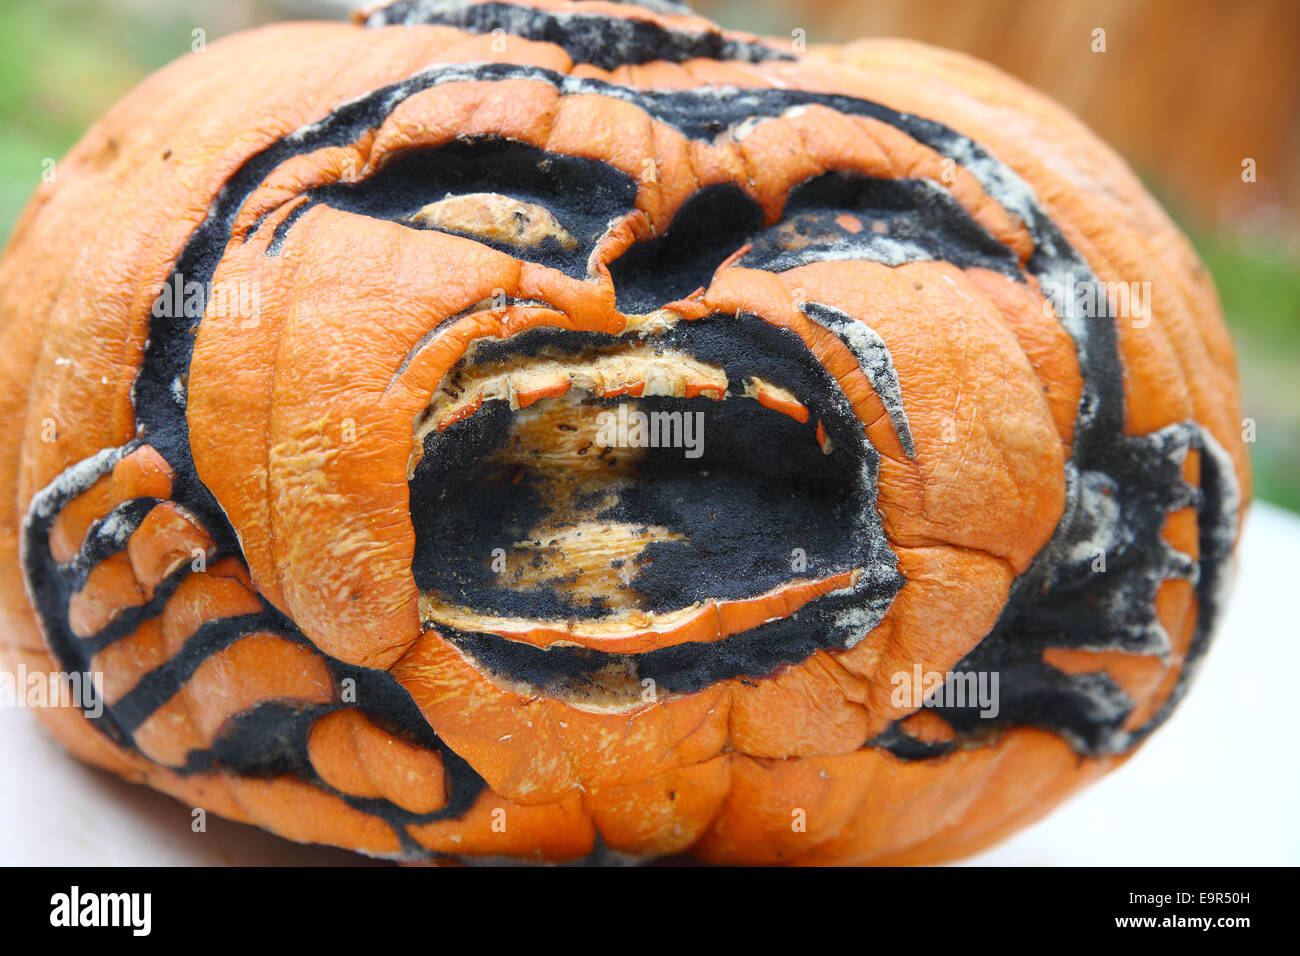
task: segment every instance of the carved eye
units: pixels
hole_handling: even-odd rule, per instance
[[[607,162],[547,152],[534,146],[487,135],[394,155],[376,173],[358,182],[331,184],[308,193],[306,208],[318,203],[351,213],[471,238],[516,257],[552,267],[575,277],[586,277],[592,250],[611,224],[635,207],[636,181]]]

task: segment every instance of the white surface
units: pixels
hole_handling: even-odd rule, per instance
[[[968,863],[995,865],[1207,865],[1300,864],[1299,689],[1289,685],[1300,676],[1300,610],[1290,603],[1300,585],[1300,517],[1257,503],[1248,521],[1241,550],[1240,574],[1227,617],[1188,696],[1169,721],[1128,764],[1077,795],[1045,819]],[[364,864],[364,858],[330,848],[298,846],[258,830],[209,815],[206,834],[191,833],[189,809],[166,797],[81,765],[56,748],[26,712],[0,712],[0,865]]]

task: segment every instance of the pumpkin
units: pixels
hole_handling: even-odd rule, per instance
[[[74,755],[188,802],[288,837],[409,861],[601,861],[681,855],[712,863],[913,863],[966,855],[1003,837],[1129,757],[1184,695],[1220,615],[1248,487],[1234,359],[1209,278],[1187,243],[1119,159],[1058,107],[984,64],[914,43],[880,39],[809,50],[724,31],[673,3],[399,1],[340,22],[279,25],[228,38],[150,77],[89,133],[36,193],[0,263],[0,422],[0,542],[8,666],[34,674],[93,675],[102,708],[75,701],[40,714]]]

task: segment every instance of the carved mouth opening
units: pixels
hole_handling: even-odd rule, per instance
[[[444,378],[418,425],[409,487],[417,547],[413,564],[425,626],[457,632],[489,633],[542,646],[573,644],[631,652],[689,640],[717,640],[793,613],[823,596],[851,591],[874,561],[864,523],[874,522],[875,454],[841,389],[795,334],[751,316],[715,316],[617,336],[546,328],[478,342]]]

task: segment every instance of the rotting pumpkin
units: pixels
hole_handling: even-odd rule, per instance
[[[1185,241],[1117,158],[1056,106],[989,67],[951,53],[886,39],[792,53],[788,44],[725,32],[673,4],[402,2],[335,24],[278,25],[227,39],[150,77],[84,138],[32,200],[0,265],[0,422],[15,439],[0,450],[1,602],[9,663],[31,671],[101,673],[104,713],[47,707],[41,716],[75,755],[193,803],[287,836],[399,859],[586,861],[682,854],[717,863],[929,862],[969,853],[1009,833],[1129,756],[1180,699],[1217,621],[1248,487],[1233,356],[1207,275]],[[600,438],[601,415],[699,416],[701,452]],[[897,693],[911,674],[998,678],[996,707]],[[1097,291],[1138,282],[1151,294],[1133,311]]]

